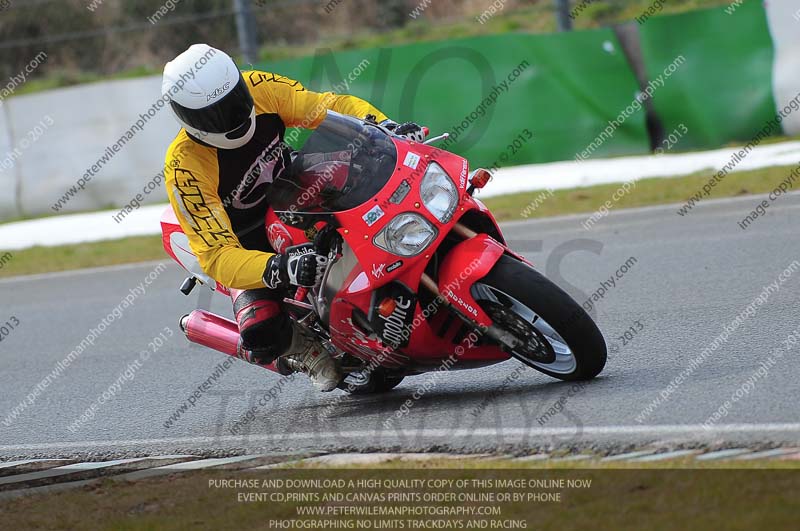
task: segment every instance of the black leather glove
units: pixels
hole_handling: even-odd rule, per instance
[[[285,254],[276,254],[268,260],[263,279],[265,286],[271,289],[287,288],[291,285],[306,287],[313,287],[320,283],[328,261],[327,257],[315,253],[313,244],[308,243],[287,248]]]
[[[413,141],[422,142],[425,140],[425,133],[422,127],[413,122],[407,122],[402,124],[398,124],[391,120],[387,119],[380,124],[397,136]]]

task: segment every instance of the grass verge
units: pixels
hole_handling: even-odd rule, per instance
[[[525,218],[529,219],[568,214],[587,213],[594,212],[607,201],[612,200],[612,195],[620,188],[621,182],[603,185],[554,191],[552,197],[543,198],[542,191],[537,191],[487,198],[485,202],[497,219],[503,221]],[[683,203],[706,184],[714,172],[708,170],[677,178],[654,178],[637,180],[629,192],[613,203],[613,209],[619,209],[673,203]],[[729,175],[712,189],[710,199],[771,192],[793,171],[794,165],[737,172]]]
[[[723,465],[694,464],[695,470],[679,470],[680,461],[632,469],[596,464],[591,468],[543,468],[541,464],[501,461],[450,460],[412,464],[396,462],[374,468],[208,472],[186,473],[129,483],[107,480],[80,488],[0,502],[0,515],[7,529],[113,529],[117,530],[188,529],[496,529],[509,526],[491,526],[491,522],[519,522],[515,528],[558,529],[794,529],[800,512],[795,496],[800,483],[796,462],[776,462],[792,470],[725,469]],[[392,507],[428,508],[439,511],[469,506],[500,509],[491,516],[418,516],[380,516],[343,512]],[[495,499],[457,500],[458,493],[494,493]],[[329,516],[300,516],[300,507],[330,510]],[[420,496],[419,500],[390,500],[389,493]],[[511,479],[526,482],[510,485],[476,483]],[[556,494],[560,496],[531,501],[529,494]],[[408,486],[396,482],[413,480],[425,482]],[[499,499],[500,494],[519,494],[518,498]],[[360,486],[358,480],[371,480],[379,482]],[[433,486],[429,480],[453,481]],[[423,498],[427,493],[438,494],[438,499]],[[221,483],[235,479],[249,484]],[[345,483],[324,484],[332,480]],[[307,481],[319,483],[288,483]]]
[[[93,267],[160,259],[166,256],[159,236],[145,236],[93,243],[52,247],[38,247],[6,253],[0,250],[0,277]],[[587,217],[612,197],[619,188],[619,183],[555,191],[551,196],[543,196],[542,190],[488,198],[485,202],[499,221],[539,218],[566,214],[587,213]],[[712,174],[710,170],[682,177],[642,179],[636,182],[629,192],[612,205],[614,209],[683,202],[702,188]],[[786,166],[739,172],[730,175],[714,188],[710,198],[718,198],[770,192],[788,176],[795,167]]]
[[[8,252],[0,251],[0,277],[6,277],[49,272],[132,263],[167,258],[159,235],[134,237],[115,240],[51,247],[36,247]]]

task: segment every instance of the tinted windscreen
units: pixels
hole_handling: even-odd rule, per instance
[[[308,139],[288,170],[275,180],[269,193],[276,211],[306,211],[318,209],[329,211],[341,211],[357,207],[375,196],[385,185],[393,173],[397,160],[396,149],[390,137],[378,127],[363,124],[360,120],[329,111],[326,118]]]

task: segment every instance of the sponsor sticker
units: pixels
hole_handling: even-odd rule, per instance
[[[403,264],[402,260],[399,260],[391,264],[386,268],[386,273],[390,273],[401,267]]]
[[[284,253],[287,247],[293,245],[293,241],[291,236],[287,229],[281,224],[276,222],[269,225],[267,231],[268,239],[273,249],[278,253]]]
[[[380,218],[384,216],[384,212],[379,205],[375,205],[375,206],[365,213],[362,217],[366,224],[370,227],[376,223]]]
[[[455,301],[463,308],[468,312],[473,315],[477,317],[478,313],[477,309],[464,300],[459,296],[452,291],[453,290],[448,290],[448,293],[451,299]]]
[[[220,87],[216,88],[214,91],[207,95],[207,102],[212,101],[210,100],[215,99],[226,92],[232,83],[229,81],[225,83]]]
[[[392,282],[377,288],[373,293],[370,314],[368,318],[373,329],[384,345],[393,349],[398,349],[407,346],[413,331],[412,326],[417,299],[414,293],[402,284]],[[389,298],[393,303],[387,304]]]
[[[378,279],[383,277],[385,273],[384,269],[385,269],[386,264],[374,264],[372,268],[372,273],[374,277],[374,278]]]
[[[414,315],[412,305],[413,301],[402,296],[395,297],[395,307],[391,314],[387,316],[379,315],[379,319],[383,320],[383,328],[380,335],[381,340],[386,344],[395,348],[399,348],[408,344],[408,335],[410,335],[410,330],[408,330],[408,318]]]
[[[420,155],[416,154],[412,152],[408,152],[403,163],[405,167],[406,166],[413,169],[416,169],[418,165],[421,158]]]
[[[309,243],[288,247],[285,252],[291,257],[295,257],[304,255],[313,254],[315,253],[313,244]]]

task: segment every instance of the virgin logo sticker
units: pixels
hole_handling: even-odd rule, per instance
[[[385,273],[384,274],[384,269],[386,265],[387,264],[374,264],[372,269],[372,273],[374,277],[374,278],[378,279],[383,277]]]

